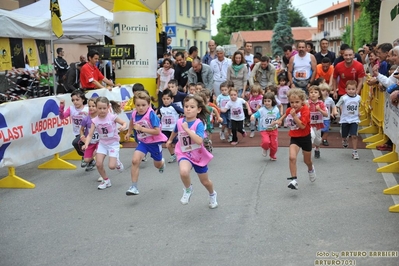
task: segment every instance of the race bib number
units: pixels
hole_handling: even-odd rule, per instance
[[[276,119],[276,116],[274,115],[271,115],[267,116],[267,117],[263,119],[262,123],[262,127],[266,129],[268,128],[272,128],[273,126],[271,125],[273,121],[277,120]]]
[[[358,109],[358,105],[356,104],[350,104],[348,105],[347,106],[347,110],[348,114],[353,115],[357,113]]]
[[[301,71],[297,71],[296,73],[295,71],[295,78],[298,79],[305,79],[307,78],[307,74],[306,71],[302,72]]]
[[[137,130],[136,129],[137,138],[139,139],[143,139],[149,136],[150,136],[150,134],[142,132],[143,131]],[[147,121],[143,120],[145,121],[140,121],[136,123],[138,124],[144,128],[152,128],[148,125]]]
[[[240,108],[232,108],[231,111],[231,116],[234,118],[239,119],[242,113],[242,109]]]
[[[202,146],[197,144],[192,141],[190,136],[186,133],[188,132],[179,132],[178,138],[182,152],[189,152],[200,148]]]
[[[98,130],[99,138],[112,138],[114,136],[114,132],[111,125],[109,124],[102,124],[104,125],[99,125]]]
[[[311,119],[310,123],[313,124],[318,124],[323,123],[322,116],[323,115],[319,112],[310,112],[310,121]]]
[[[224,99],[226,100],[222,100],[221,103],[221,108],[224,108],[228,102],[230,100]]]
[[[291,114],[289,114],[286,119],[286,123],[291,130],[298,130],[299,128],[296,123]]]
[[[74,131],[76,130],[79,131],[80,129],[83,118],[82,116],[77,116],[72,119]]]
[[[251,101],[249,104],[251,108],[251,109],[256,110],[257,110],[257,107],[260,106],[261,106],[262,100],[253,100],[255,101]]]
[[[161,119],[162,125],[162,129],[165,130],[172,130],[174,129],[176,125],[176,121],[174,116],[167,115],[163,115],[165,116],[162,116],[162,121]]]
[[[92,138],[90,142],[92,144],[94,144],[98,142],[99,140],[99,133],[96,131],[94,131]]]

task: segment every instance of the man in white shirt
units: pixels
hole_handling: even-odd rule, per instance
[[[221,46],[217,46],[216,51],[217,59],[211,61],[210,66],[212,70],[214,75],[213,92],[216,97],[220,94],[220,84],[226,81],[227,79],[227,70],[228,68],[232,63],[231,59],[226,58],[224,48]]]
[[[245,43],[244,57],[247,63],[248,67],[248,78],[249,78],[251,74],[251,70],[250,67],[254,62],[254,56],[255,55],[251,54],[252,48],[252,43],[248,42]]]

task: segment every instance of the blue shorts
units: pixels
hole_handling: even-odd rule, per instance
[[[147,143],[139,142],[137,148],[136,146],[136,151],[139,151],[145,154],[150,153],[151,155],[151,159],[152,157],[154,161],[161,161],[163,157],[162,156],[162,144],[160,143]]]
[[[225,125],[227,125],[229,129],[230,128],[231,128],[230,112],[230,111],[227,112],[223,113],[220,114],[220,115],[223,120],[222,124]]]
[[[179,160],[179,162],[183,160],[185,160],[189,161],[192,165],[192,166],[197,174],[200,174],[207,173],[208,169],[207,165],[202,167],[192,163],[192,162],[185,158],[183,158]]]
[[[356,123],[342,123],[341,126],[341,137],[343,138],[347,138],[349,136],[357,136],[358,134],[358,124]]]
[[[162,132],[168,139],[168,141],[171,135],[172,131],[162,131]],[[175,144],[176,144],[178,140],[177,138],[177,134],[176,136],[173,140],[172,143]]]
[[[322,128],[321,131],[322,132],[329,132],[330,125],[330,121],[329,119],[327,120],[323,120],[324,126],[323,130]]]

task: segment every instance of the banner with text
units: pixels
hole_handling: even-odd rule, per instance
[[[65,100],[66,109],[72,105],[70,94],[52,96],[6,103],[0,105],[0,167],[16,167],[71,149],[74,137],[70,117],[63,120],[59,118],[59,104],[60,100]],[[111,100],[120,102],[122,107],[126,104],[129,98],[133,96],[132,90],[132,86],[124,86],[121,88],[114,88],[111,92],[106,89],[95,90],[87,93],[87,97],[93,97],[104,96]],[[124,121],[128,122],[131,116],[131,112],[126,113],[123,112],[119,115]]]
[[[395,152],[399,154],[399,125],[398,127],[399,119],[399,109],[391,104],[390,97],[390,96],[387,92],[385,95],[385,103],[384,124],[384,134],[387,135],[396,146],[396,148]]]

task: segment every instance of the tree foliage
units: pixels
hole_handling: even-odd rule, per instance
[[[283,46],[287,44],[294,44],[293,36],[291,28],[288,23],[288,19],[289,19],[287,10],[290,4],[290,0],[280,0],[279,4],[277,8],[278,14],[278,18],[273,30],[273,35],[271,43],[272,47],[273,55],[283,55]]]
[[[233,0],[228,4],[223,4],[221,10],[221,16],[218,21],[217,28],[219,32],[222,29],[227,29],[228,34],[239,31],[262,30],[269,30],[273,29],[278,17],[277,8],[280,1],[278,0]],[[297,27],[302,26],[309,26],[308,21],[298,9],[292,7],[291,0],[286,0],[288,4],[285,12],[289,14],[287,22],[291,26]]]
[[[216,43],[218,45],[229,45],[230,43],[230,38],[231,34],[229,34],[226,28],[220,28],[217,34],[218,35],[212,36],[212,38]]]

